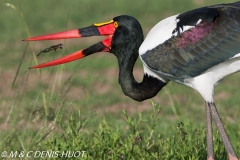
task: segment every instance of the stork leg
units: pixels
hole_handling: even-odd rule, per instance
[[[229,159],[232,160],[238,160],[238,159],[235,152],[229,139],[225,129],[223,125],[220,117],[217,110],[215,103],[208,103],[209,107],[210,106],[212,117],[213,115],[214,120],[220,135],[222,139],[226,150],[228,154]]]
[[[206,118],[206,131],[207,147],[207,160],[213,160],[214,158],[213,140],[212,127],[212,121],[211,106],[210,107],[209,103],[205,102]]]

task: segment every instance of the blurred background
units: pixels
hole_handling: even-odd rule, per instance
[[[143,0],[139,1],[135,0],[103,0],[99,1],[89,0],[73,0],[69,1],[59,0],[43,0],[39,1],[23,0],[0,0],[0,7],[0,77],[0,140],[0,149],[21,149],[27,146],[48,149],[43,143],[49,142],[49,137],[54,138],[54,134],[66,133],[68,130],[69,120],[75,119],[73,126],[77,126],[78,120],[87,121],[83,132],[91,135],[104,119],[111,126],[117,126],[127,132],[128,128],[122,110],[126,111],[129,117],[139,117],[140,112],[144,119],[141,125],[146,125],[154,111],[150,99],[140,103],[124,96],[118,83],[118,66],[116,58],[108,53],[99,53],[74,62],[49,68],[28,70],[28,67],[40,63],[46,62],[89,46],[101,40],[101,37],[90,37],[86,38],[55,41],[23,42],[24,38],[55,32],[85,27],[96,23],[108,21],[119,15],[130,15],[139,20],[145,34],[158,22],[166,17],[200,7],[220,3],[229,3],[235,1],[229,0]],[[156,128],[157,132],[164,136],[168,136],[177,131],[177,124],[181,122],[194,128],[205,128],[205,118],[204,101],[198,93],[187,87],[178,84],[170,83],[151,101],[161,106],[161,110]],[[217,87],[214,98],[222,119],[229,130],[234,132],[229,137],[234,140],[234,146],[240,146],[240,122],[239,118],[240,112],[239,102],[240,88],[240,74],[235,74],[223,80],[222,85]],[[59,43],[63,43],[63,49],[46,53],[36,57],[41,50]],[[141,63],[138,59],[134,70],[134,74],[138,82],[142,80],[143,72]]]

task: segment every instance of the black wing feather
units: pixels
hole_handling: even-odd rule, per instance
[[[180,34],[180,27],[183,31],[183,26],[195,26],[200,18],[202,21],[209,22],[214,22],[215,20],[219,15],[219,11],[213,8],[209,8],[203,7],[205,8],[201,8],[186,12],[186,13],[181,14],[176,18],[180,21],[177,23],[177,27],[176,29]]]
[[[170,38],[170,39],[151,50],[147,51],[145,54],[141,55],[144,62],[152,69],[165,75],[180,78],[194,77],[199,75],[208,69],[216,65],[225,61],[240,52],[240,2],[227,5],[221,5],[211,6],[211,8],[202,8],[194,11],[194,10],[178,16],[183,19],[189,18],[192,12],[198,20],[201,16],[205,20],[200,23],[205,23],[205,21],[213,20],[206,23],[214,23],[214,26],[207,35],[194,43],[186,45],[181,47],[177,46],[177,42],[181,39],[183,33],[175,37]],[[179,24],[179,26],[189,24],[184,21],[184,23]],[[194,24],[197,20],[191,20],[190,22]],[[217,18],[212,18],[214,14]],[[200,17],[196,16],[200,13]],[[191,28],[190,30],[185,32],[191,32]]]

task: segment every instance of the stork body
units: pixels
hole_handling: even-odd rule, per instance
[[[86,37],[97,35],[103,35],[107,37],[100,42],[87,48],[61,58],[45,63],[30,68],[39,68],[51,66],[69,62],[85,57],[94,53],[103,51],[112,53],[117,57],[119,66],[119,82],[125,95],[130,97],[135,100],[140,101],[154,97],[170,80],[190,87],[198,91],[205,100],[207,132],[207,159],[210,160],[214,159],[212,134],[212,117],[215,122],[224,143],[229,159],[234,160],[238,159],[230,142],[214,103],[213,94],[215,85],[224,77],[240,70],[240,44],[240,2],[235,3],[216,5],[196,9],[185,13],[172,16],[161,21],[149,32],[144,41],[142,29],[138,21],[134,18],[130,16],[119,16],[108,22],[96,24],[85,28],[40,36],[26,39],[26,41],[49,40]],[[143,81],[139,83],[135,80],[132,71],[139,55],[143,63],[144,73]]]
[[[163,81],[167,81],[171,80],[191,87],[197,90],[207,102],[213,102],[213,90],[215,85],[224,77],[240,70],[240,63],[239,59],[240,45],[238,45],[240,41],[240,20],[237,15],[240,15],[240,2],[228,5],[218,5],[210,7],[206,7],[187,12],[183,14],[173,16],[159,22],[148,34],[139,50],[140,57],[143,61],[145,73],[146,73]],[[177,26],[183,21],[182,28]]]

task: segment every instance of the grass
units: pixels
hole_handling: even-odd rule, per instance
[[[165,17],[202,6],[219,3],[234,2],[221,0],[197,1],[183,0],[176,5],[176,1],[171,0],[167,1],[131,1],[132,5],[127,5],[126,1],[75,1],[34,1],[26,0],[16,1],[10,0],[6,1],[2,0],[0,4],[0,22],[0,28],[4,31],[0,37],[0,52],[1,56],[0,63],[1,80],[0,85],[0,151],[19,151],[57,151],[61,152],[66,151],[86,151],[82,159],[195,159],[206,159],[205,128],[205,118],[204,103],[200,95],[191,89],[178,84],[170,83],[153,99],[138,103],[124,96],[117,81],[118,71],[116,58],[110,54],[102,53],[90,56],[82,60],[59,66],[38,70],[27,70],[29,66],[56,58],[86,47],[100,40],[96,37],[63,41],[37,42],[30,43],[25,51],[27,43],[20,41],[27,37],[69,29],[87,26],[97,22],[107,21],[118,15],[127,14],[135,17],[141,22],[145,35],[153,25]],[[235,73],[222,81],[222,85],[217,87],[215,96],[216,104],[236,152],[240,156],[240,147],[239,98],[240,92],[238,88],[240,75]],[[227,159],[223,144],[214,127],[214,147],[216,159],[222,160]],[[45,48],[60,43],[64,43],[63,49],[56,52],[51,52],[43,54],[36,59],[35,55]],[[134,73],[138,80],[141,80],[142,73],[141,62],[138,60]],[[5,6],[10,2],[14,7]],[[58,156],[61,160],[67,158]]]

